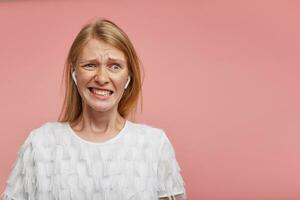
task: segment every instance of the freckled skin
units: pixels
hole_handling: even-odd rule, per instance
[[[124,53],[116,48],[104,42],[95,39],[91,39],[84,48],[78,60],[78,63],[76,67],[76,76],[78,84],[78,90],[83,100],[84,105],[82,105],[88,109],[92,109],[96,111],[100,111],[105,112],[111,110],[116,110],[119,102],[124,92],[124,87],[127,81],[128,75],[128,69],[126,59]],[[88,87],[100,87],[107,88],[114,91],[113,95],[107,100],[100,100],[94,97],[89,91]],[[118,67],[112,64],[116,63],[108,58],[120,59],[124,62],[117,62],[117,64],[122,64],[122,67],[118,69]]]
[[[87,140],[97,142],[103,142],[115,136],[125,124],[125,119],[118,113],[118,105],[124,92],[124,88],[128,79],[129,71],[126,58],[123,52],[107,43],[92,38],[83,48],[76,64],[72,70],[75,70],[75,74],[77,82],[77,88],[82,100],[82,115],[74,122],[70,125],[79,136]],[[113,91],[113,94],[109,98],[105,99],[100,98],[89,90],[89,87],[103,88],[108,89]]]

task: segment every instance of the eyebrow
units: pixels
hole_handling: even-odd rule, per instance
[[[109,57],[108,60],[111,61],[116,61],[120,62],[124,64],[126,63],[125,60],[122,59],[112,58]],[[89,62],[99,61],[96,59],[88,59],[86,60],[81,60],[80,59],[79,64]]]

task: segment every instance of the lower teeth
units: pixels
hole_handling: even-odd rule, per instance
[[[102,94],[98,94],[93,92],[94,94],[102,96],[109,96],[110,94],[111,93]]]
[[[109,96],[111,94],[100,94],[94,93],[94,94],[102,96]]]

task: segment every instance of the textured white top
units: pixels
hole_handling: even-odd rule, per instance
[[[156,200],[160,197],[169,197],[170,200],[175,195],[180,194],[178,199],[186,199],[185,184],[180,173],[180,168],[176,159],[173,147],[165,133],[162,129],[157,128],[144,124],[135,123],[127,120],[122,130],[114,137],[104,142],[99,143],[88,141],[78,136],[73,130],[68,123],[56,122],[47,122],[40,127],[32,130],[19,150],[17,158],[12,168],[5,190],[1,195],[6,200],[70,200],[145,200]]]

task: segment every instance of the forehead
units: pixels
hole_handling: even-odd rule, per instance
[[[103,41],[95,39],[92,39],[88,41],[88,42],[83,48],[79,57],[79,59],[90,59],[101,58],[101,59],[105,58],[119,59],[125,61],[126,61],[126,59],[125,55],[122,51],[111,45]]]

